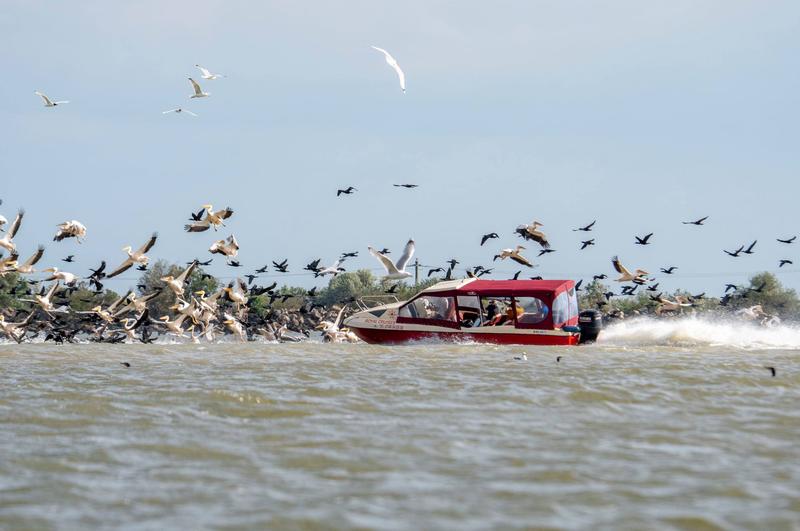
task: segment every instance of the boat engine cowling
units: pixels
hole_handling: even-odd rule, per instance
[[[581,332],[579,342],[581,344],[595,342],[602,328],[602,314],[596,310],[584,310],[579,313],[579,325]]]

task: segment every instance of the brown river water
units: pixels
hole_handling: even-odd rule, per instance
[[[0,529],[308,529],[323,528],[424,529],[546,528],[563,529],[800,529],[800,330],[788,326],[770,330],[687,320],[668,323],[625,323],[608,329],[600,344],[576,347],[530,347],[430,344],[395,347],[320,344],[112,345],[0,344]]]

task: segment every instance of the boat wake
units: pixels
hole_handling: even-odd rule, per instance
[[[696,346],[726,347],[746,349],[800,349],[800,327],[789,325],[761,326],[757,324],[730,319],[711,319],[704,317],[687,317],[670,319],[639,318],[617,322],[610,325],[602,331],[598,339],[598,345],[636,347],[659,346],[672,346],[679,347]]]

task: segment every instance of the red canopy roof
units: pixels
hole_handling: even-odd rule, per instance
[[[575,283],[571,280],[485,280],[477,279],[458,287],[455,291],[458,293],[472,293],[499,296],[509,296],[513,294],[523,295],[525,292],[542,291],[552,292],[554,295],[573,287]]]

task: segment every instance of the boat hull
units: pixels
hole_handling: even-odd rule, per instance
[[[579,345],[579,334],[505,333],[473,333],[461,331],[444,332],[392,329],[359,328],[351,327],[352,331],[362,340],[371,344],[389,344],[393,345],[421,341],[458,342],[470,342],[491,344],[560,346]]]

